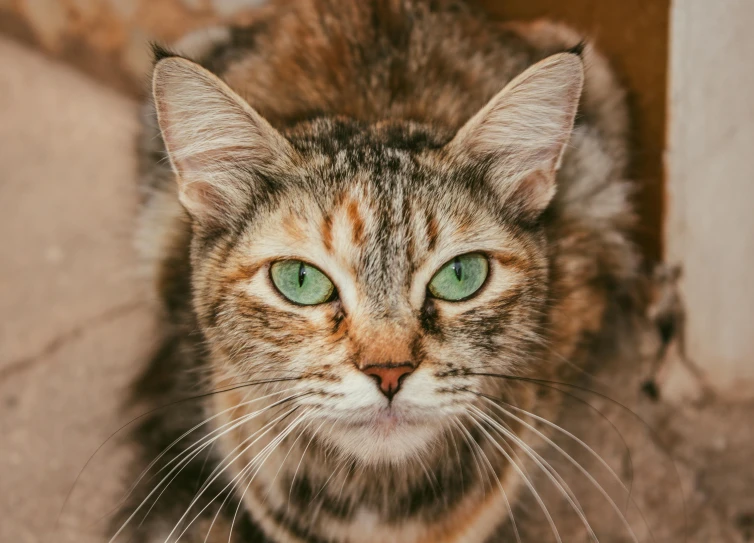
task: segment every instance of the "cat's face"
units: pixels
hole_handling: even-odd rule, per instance
[[[158,65],[154,91],[163,134],[179,179],[181,199],[194,220],[193,268],[196,310],[223,376],[250,379],[290,379],[296,405],[330,446],[367,464],[397,462],[426,451],[449,428],[467,424],[471,406],[481,404],[480,394],[501,396],[505,382],[488,374],[518,374],[536,365],[546,338],[547,261],[545,244],[537,219],[552,197],[554,173],[573,120],[581,82],[581,62],[572,54],[558,59],[499,95],[448,143],[425,128],[404,123],[364,126],[346,121],[319,121],[299,126],[284,138],[210,74],[182,59],[165,59]],[[533,94],[526,88],[538,75],[562,91],[563,98],[548,96],[538,108],[548,114],[532,110]],[[213,118],[204,121],[200,112],[188,105],[198,95]],[[540,133],[523,137],[534,126]]]
[[[231,247],[221,249],[224,257],[199,257],[197,304],[211,307],[215,317],[210,339],[233,357],[233,364],[246,376],[304,376],[298,387],[310,394],[297,403],[316,408],[316,417],[328,422],[327,436],[338,448],[366,460],[399,459],[425,448],[441,430],[463,419],[469,402],[480,402],[474,393],[499,391],[499,379],[467,375],[471,372],[515,373],[536,358],[546,289],[546,261],[538,231],[505,219],[505,212],[472,171],[444,167],[436,151],[416,143],[427,139],[423,131],[390,127],[361,131],[354,125],[319,123],[303,141],[291,138],[302,159],[297,174],[291,176],[275,199],[258,207],[241,223]]]

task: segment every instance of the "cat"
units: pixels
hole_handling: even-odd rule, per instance
[[[143,200],[141,246],[154,274],[162,310],[162,345],[135,386],[135,400],[153,408],[134,435],[142,451],[133,479],[138,481],[114,527],[113,541],[354,542],[389,543],[506,541],[518,497],[527,486],[525,467],[536,469],[537,437],[550,431],[540,419],[557,420],[561,395],[536,383],[574,378],[574,367],[587,365],[595,345],[619,340],[619,321],[635,288],[639,259],[630,238],[634,220],[626,174],[628,127],[625,94],[603,58],[572,29],[550,22],[495,23],[462,2],[419,0],[292,0],[261,7],[249,26],[209,29],[170,50],[156,46],[152,88],[140,147]]]

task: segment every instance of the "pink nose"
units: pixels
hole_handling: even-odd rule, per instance
[[[367,375],[374,378],[384,395],[390,400],[399,390],[403,380],[414,371],[414,366],[408,363],[397,365],[373,365],[365,367],[362,371]]]

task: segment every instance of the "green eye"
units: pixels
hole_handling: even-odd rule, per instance
[[[483,284],[488,274],[488,262],[485,256],[477,253],[472,253],[459,256],[446,263],[435,275],[430,282],[428,287],[431,294],[437,298],[449,301],[458,301],[466,299],[478,291]]]
[[[273,283],[280,293],[293,303],[304,305],[315,305],[324,303],[332,299],[335,287],[328,277],[315,267],[298,260],[287,260],[273,263],[270,272]]]

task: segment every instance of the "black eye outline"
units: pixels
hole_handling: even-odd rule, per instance
[[[467,301],[479,295],[486,287],[493,272],[490,258],[488,254],[480,251],[473,251],[460,254],[446,261],[435,270],[426,286],[426,291],[425,296],[430,299],[453,304]],[[429,287],[431,283],[440,271],[447,265],[463,257],[472,255],[477,255],[481,256],[485,259],[487,266],[487,273],[484,280],[477,289],[466,297],[455,300],[450,300],[436,296],[432,293]]]
[[[283,300],[288,303],[297,307],[303,307],[310,308],[319,307],[327,304],[331,304],[340,300],[338,288],[334,281],[329,276],[317,266],[310,263],[309,261],[298,258],[284,258],[282,259],[269,261],[267,264],[267,279],[273,291]],[[333,291],[328,299],[316,304],[305,304],[297,302],[287,297],[277,286],[272,276],[272,269],[275,264],[285,262],[292,262],[298,262],[302,265],[310,267],[315,269],[330,281],[333,287]],[[301,275],[301,267],[299,270],[299,279],[301,285],[303,282]]]

